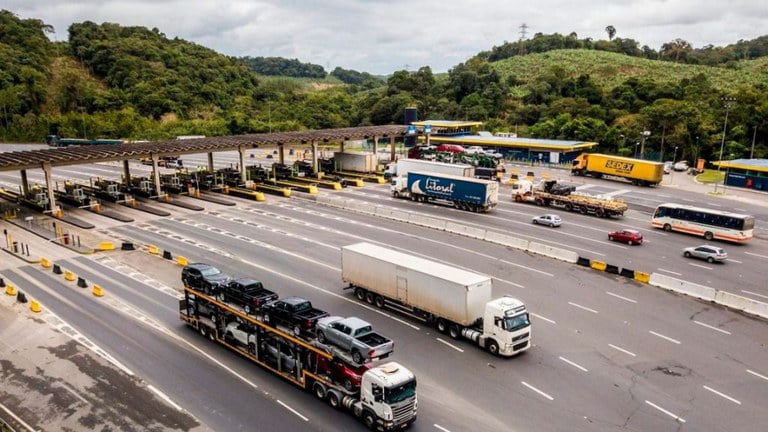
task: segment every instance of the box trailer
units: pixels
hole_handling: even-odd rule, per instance
[[[487,211],[498,204],[499,184],[494,181],[427,172],[410,171],[406,177],[398,177],[393,180],[391,188],[394,197],[403,198],[409,198],[415,201],[426,202],[436,200],[442,200],[450,202],[459,209],[474,211]]]
[[[389,177],[405,177],[410,171],[419,171],[453,175],[465,177],[475,177],[475,167],[467,164],[457,164],[417,159],[405,158],[399,160],[395,163],[390,164],[385,174]]]
[[[648,186],[660,184],[664,174],[664,163],[632,158],[594,153],[590,154],[585,153],[578,156],[574,159],[572,169],[572,174],[581,176],[588,175],[598,178],[606,175],[624,178],[629,180],[634,184]]]
[[[375,153],[367,152],[334,152],[334,164],[337,171],[348,171],[364,173],[373,173],[377,171],[378,165],[378,157]]]

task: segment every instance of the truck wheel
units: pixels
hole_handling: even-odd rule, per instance
[[[355,289],[355,295],[358,300],[363,301],[365,300],[366,292],[363,288],[359,288],[359,287]]]
[[[569,212],[573,211],[573,205],[570,203],[566,203],[564,207],[565,207],[565,210]]]
[[[341,401],[338,394],[334,391],[329,391],[327,394],[328,399],[329,403],[334,409],[338,409],[341,405]]]
[[[442,333],[446,333],[447,329],[447,323],[442,319],[438,319],[436,325],[437,329]]]
[[[220,302],[224,302],[226,301],[226,297],[224,293],[222,292],[220,292],[217,297],[217,298]]]
[[[204,337],[207,337],[207,327],[198,323],[198,330],[200,334]]]
[[[488,351],[492,354],[497,355],[499,351],[499,347],[497,342],[493,340],[491,340],[488,345]]]
[[[363,422],[366,427],[371,430],[375,430],[376,424],[375,420],[373,416],[370,412],[365,412],[363,416]]]
[[[518,202],[522,202],[522,197],[519,195],[515,195],[514,200],[514,201],[520,203]]]
[[[357,351],[356,350],[352,352],[352,357],[354,362],[360,364],[362,364],[364,359],[363,358],[361,354]]]
[[[322,331],[318,331],[317,337],[319,342],[324,344],[327,340],[325,335]]]
[[[369,292],[367,292],[365,298],[366,302],[370,304],[374,304],[375,299],[375,295],[373,293]]]
[[[385,304],[385,300],[384,300],[383,296],[377,295],[375,298],[375,305],[380,308],[384,308]]]
[[[317,398],[321,400],[324,400],[326,396],[326,392],[325,388],[321,383],[317,382],[315,382],[313,386],[314,392]]]
[[[454,339],[459,339],[461,335],[461,331],[458,325],[451,325],[449,328],[449,335]]]
[[[292,331],[295,337],[296,335],[296,337],[300,336],[301,332],[301,330],[299,326],[297,325],[293,327]]]
[[[604,209],[600,208],[597,208],[595,212],[596,216],[601,218],[604,217]]]
[[[244,306],[244,311],[246,315],[250,315],[251,313],[251,309],[250,305],[246,304]]]

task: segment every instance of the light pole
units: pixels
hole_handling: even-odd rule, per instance
[[[759,126],[755,125],[754,128],[753,138],[750,153],[750,159],[753,159],[753,155],[756,137],[757,127]]]
[[[640,157],[642,159],[644,159],[644,148],[647,137],[651,135],[650,131],[644,130],[641,135]]]
[[[722,160],[725,139],[727,127],[728,116],[730,110],[736,102],[736,98],[732,97],[722,97],[721,100],[725,106],[726,112],[720,150],[719,154],[718,175],[719,176],[721,172]],[[715,182],[714,192],[717,192],[717,182]],[[724,187],[725,185],[725,177],[723,180]]]
[[[675,169],[674,168],[675,163],[676,159],[676,155],[678,148],[678,146],[675,146],[673,154],[672,167],[672,168],[670,171],[670,184],[673,184],[673,177]]]
[[[638,158],[638,152],[637,154],[638,147],[640,144],[640,142],[636,142],[634,149],[633,157]]]

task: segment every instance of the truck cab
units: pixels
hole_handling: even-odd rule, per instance
[[[361,393],[360,408],[362,421],[369,429],[389,431],[405,428],[416,420],[417,412],[416,380],[413,373],[401,365],[395,362],[391,362],[371,368],[363,374],[361,384]]]
[[[510,296],[509,295],[487,302],[483,319],[483,334],[486,338],[493,339],[496,343],[495,347],[498,351],[493,354],[508,356],[522,352],[530,348],[531,334],[531,325],[527,308],[523,302]],[[494,351],[489,342],[489,350]]]

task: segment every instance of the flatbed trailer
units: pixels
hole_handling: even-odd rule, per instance
[[[599,217],[621,217],[628,209],[628,205],[622,200],[606,199],[574,193],[570,193],[563,195],[543,191],[531,186],[531,182],[526,180],[520,180],[513,186],[512,199],[516,202],[522,202],[533,203],[539,206],[550,207],[548,206],[558,207],[570,212],[578,212]]]

